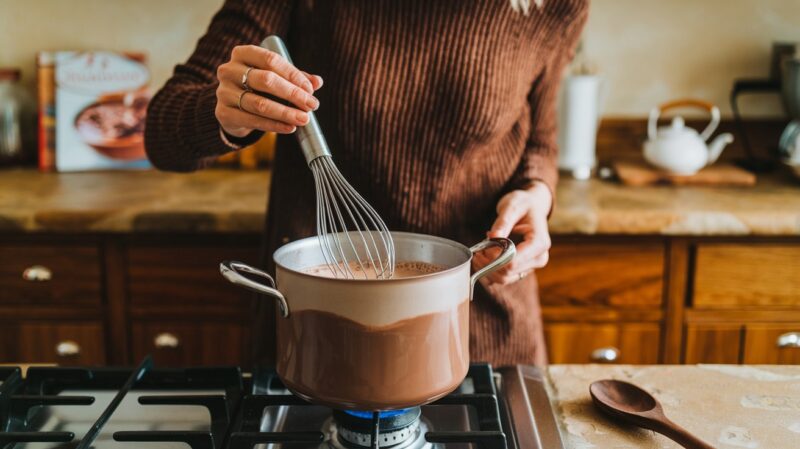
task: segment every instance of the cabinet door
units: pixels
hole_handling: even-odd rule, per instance
[[[56,363],[60,365],[105,365],[105,339],[102,325],[98,323],[53,323],[23,322],[3,327],[3,336],[11,339],[2,341],[3,348],[0,352],[3,362],[14,363]]]
[[[743,307],[796,308],[800,303],[800,246],[769,244],[709,244],[698,244],[696,256],[696,265],[693,303],[696,308],[736,308]]]
[[[194,308],[206,305],[240,309],[248,304],[253,294],[228,282],[219,274],[219,264],[224,260],[238,260],[255,265],[258,258],[257,248],[168,246],[162,247],[144,247],[133,247],[128,250],[129,286],[131,301],[135,306],[144,304],[162,307],[172,305],[188,305]]]
[[[556,243],[551,250],[549,264],[541,270],[537,271],[542,306],[597,306],[658,308],[662,302],[664,259],[664,246],[659,243],[636,243],[627,245],[596,243]]]
[[[101,300],[101,268],[98,248],[94,246],[61,245],[57,246],[37,245],[15,245],[4,243],[0,250],[0,303],[21,303],[26,305],[47,304],[63,305],[88,304],[99,304]]]
[[[684,355],[684,363],[690,364],[703,363],[739,364],[742,344],[743,326],[736,324],[719,324],[705,324],[699,325],[691,324],[686,327],[686,334]]]
[[[752,324],[746,325],[743,358],[743,362],[747,364],[795,364],[800,365],[800,322],[793,326],[786,325]]]
[[[545,331],[550,363],[556,364],[567,363],[612,363],[651,364],[658,363],[660,350],[660,329],[658,323],[600,324],[591,324],[553,323],[545,325]]]
[[[138,321],[133,323],[133,336],[132,341],[134,358],[138,360],[148,354],[152,355],[156,364],[162,366],[249,365],[249,334],[248,329],[237,323],[216,322],[212,323],[194,323],[151,321]]]

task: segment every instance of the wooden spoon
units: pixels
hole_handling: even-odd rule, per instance
[[[664,413],[661,404],[650,394],[637,386],[627,382],[616,380],[601,380],[591,383],[590,388],[590,393],[596,407],[602,412],[615,419],[625,421],[636,426],[652,430],[661,434],[671,439],[687,449],[715,449],[667,418]]]

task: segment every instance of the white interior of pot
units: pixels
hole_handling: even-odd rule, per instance
[[[400,232],[392,232],[397,262],[417,261],[430,263],[449,268],[456,267],[470,260],[471,254],[468,248],[456,242],[442,238],[428,235]],[[326,263],[317,237],[309,237],[283,246],[275,252],[274,259],[277,264],[291,270],[300,271]],[[339,235],[346,244],[342,244],[342,249],[349,260],[355,260],[356,252],[365,261],[366,251],[360,243],[363,238],[356,232],[350,232],[350,238],[355,245],[356,251],[350,245],[344,234]]]

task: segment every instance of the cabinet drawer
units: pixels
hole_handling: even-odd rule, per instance
[[[660,306],[662,302],[664,259],[664,246],[658,243],[646,244],[599,244],[595,243],[571,244],[555,244],[551,250],[549,264],[543,269],[536,272],[539,281],[541,302],[543,306],[565,306],[569,305],[614,306],[656,308]]]
[[[712,324],[691,324],[686,326],[686,334],[684,356],[684,364],[704,363],[739,364],[743,333],[743,326],[739,324],[714,323]]]
[[[800,365],[800,322],[792,326],[786,325],[754,324],[746,324],[743,357],[743,364],[789,364]]]
[[[651,364],[658,363],[660,350],[660,326],[655,323],[603,324],[571,324],[554,323],[544,326],[550,364],[573,363],[610,363]]]
[[[132,344],[134,357],[137,361],[148,354],[152,355],[156,364],[162,366],[240,365],[249,367],[249,329],[237,323],[199,323],[139,321],[133,323],[132,332]]]
[[[219,273],[219,264],[224,260],[238,260],[255,265],[258,260],[258,250],[254,248],[208,247],[187,247],[135,247],[128,250],[129,289],[131,300],[134,304],[184,304],[194,307],[201,305],[215,305],[229,307],[241,307],[247,305],[252,294],[227,282]]]
[[[61,365],[102,365],[106,363],[105,350],[105,338],[102,324],[94,322],[66,323],[53,323],[23,322],[6,325],[2,324],[0,351],[0,361],[11,363],[55,363]]]
[[[800,306],[800,246],[765,244],[700,244],[696,251],[696,265],[693,304],[695,308],[727,308],[744,307],[791,308]]]
[[[101,267],[98,247],[92,246],[76,246],[72,245],[54,246],[32,245],[13,245],[3,244],[0,248],[0,303],[47,304],[69,303],[74,304],[98,304],[101,300]]]

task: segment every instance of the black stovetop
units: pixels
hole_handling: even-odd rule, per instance
[[[272,371],[266,370],[256,371],[253,375],[243,374],[237,367],[155,368],[147,357],[137,368],[74,368],[34,367],[28,370],[24,380],[20,368],[0,368],[0,449],[15,447],[36,448],[72,448],[133,447],[128,442],[140,442],[136,448],[185,447],[174,443],[182,443],[194,449],[250,449],[257,445],[286,448],[324,448],[328,437],[319,424],[332,415],[330,409],[308,403],[286,391]],[[434,403],[422,407],[422,416],[427,425],[424,439],[438,448],[473,448],[496,449],[508,448],[506,435],[512,431],[507,408],[498,398],[493,371],[487,364],[473,364],[459,389]],[[280,425],[271,422],[280,414]]]

